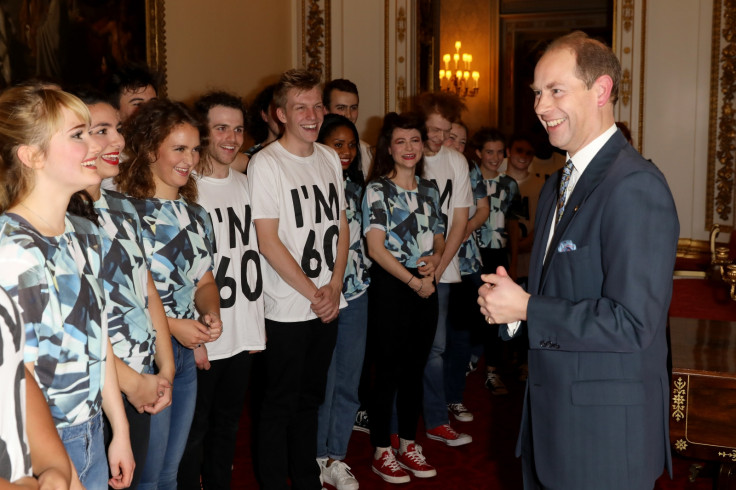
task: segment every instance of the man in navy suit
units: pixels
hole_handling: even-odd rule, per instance
[[[538,232],[532,248],[528,293],[514,283],[503,268],[485,277],[478,302],[489,323],[508,324],[507,335],[516,335],[519,321],[527,321],[529,337],[529,376],[516,456],[522,455],[525,489],[651,489],[665,467],[672,473],[668,437],[668,390],[666,326],[679,228],[673,197],[661,172],[632,148],[613,123],[621,68],[611,49],[578,31],[553,41],[536,66],[534,78],[535,110],[553,145],[567,152],[568,165],[548,180],[541,193],[536,218]]]

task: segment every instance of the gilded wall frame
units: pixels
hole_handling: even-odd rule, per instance
[[[714,0],[713,5],[710,92],[707,189],[706,198],[706,231],[715,223],[719,223],[722,231],[730,232],[734,227],[734,171],[736,159],[736,38],[734,34],[736,27],[736,0]]]
[[[165,20],[165,11],[164,0],[145,0],[146,14],[146,61],[149,67],[157,71],[160,77],[159,95],[163,97],[167,95],[166,51]]]
[[[165,94],[165,61],[164,0],[34,0],[36,1],[0,2],[0,89],[32,78],[57,82],[65,86],[90,85],[102,88],[109,75],[121,66],[132,64],[148,64],[162,73],[164,83],[162,88]]]

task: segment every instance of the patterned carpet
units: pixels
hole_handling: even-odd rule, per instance
[[[424,448],[424,453],[428,461],[437,468],[438,474],[435,478],[424,480],[413,478],[412,482],[402,486],[407,488],[447,490],[490,490],[501,489],[515,490],[521,488],[521,464],[513,455],[522,405],[523,385],[510,374],[504,378],[507,382],[509,394],[505,396],[493,396],[483,386],[484,377],[480,370],[469,376],[466,394],[466,405],[475,415],[474,421],[468,423],[452,422],[457,430],[473,435],[474,440],[471,444],[457,448],[451,448],[435,441],[428,440],[421,429],[417,440]],[[397,487],[384,482],[376,475],[371,472],[370,464],[372,453],[368,434],[353,432],[346,461],[360,483],[361,489],[388,489]],[[233,476],[233,489],[253,489],[258,488],[253,472],[250,443],[250,417],[247,408],[243,414]],[[692,461],[675,458],[674,481],[665,475],[658,480],[655,489],[660,490],[711,490],[712,478],[699,477],[695,483],[688,483],[689,469]]]

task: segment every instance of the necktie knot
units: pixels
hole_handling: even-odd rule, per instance
[[[572,160],[568,159],[565,164],[560,182],[556,218],[556,225],[560,221],[565,209],[567,190],[572,172],[573,166]]]

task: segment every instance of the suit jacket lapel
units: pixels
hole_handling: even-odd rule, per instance
[[[574,219],[577,212],[593,191],[604,178],[609,168],[627,142],[618,130],[606,143],[594,157],[578,181],[572,193],[568,198],[563,216],[555,228],[555,232],[551,241],[547,255],[544,260],[540,282],[539,291],[543,288],[551,263],[554,259],[558,245],[570,225]],[[547,222],[547,229],[544,234],[547,238],[551,224]],[[544,244],[546,245],[546,238]]]
[[[554,219],[554,211],[556,207],[557,195],[559,187],[559,181],[561,177],[561,171],[559,171],[548,179],[555,182],[554,186],[550,185],[545,185],[540,196],[535,221],[535,232],[536,236],[533,245],[530,260],[530,269],[528,291],[531,294],[538,294],[541,278],[543,261],[551,225],[551,219]]]

